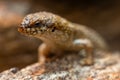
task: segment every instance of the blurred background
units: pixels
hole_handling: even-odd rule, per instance
[[[33,63],[37,62],[37,49],[38,47],[41,43],[41,41],[35,38],[27,37],[23,35],[20,34],[17,30],[17,28],[21,22],[21,21],[26,14],[42,11],[46,11],[54,13],[59,15],[73,22],[88,26],[92,28],[102,35],[106,40],[106,41],[109,45],[113,51],[119,51],[120,49],[120,4],[120,0],[0,0],[0,72],[4,70],[8,69],[12,67],[17,67],[21,68]]]

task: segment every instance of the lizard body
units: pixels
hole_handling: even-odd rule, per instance
[[[18,31],[26,35],[36,37],[42,40],[43,42],[43,43],[39,48],[40,63],[41,62],[45,62],[48,57],[50,53],[54,53],[56,55],[60,55],[66,51],[75,51],[79,52],[80,50],[84,49],[86,53],[86,57],[81,62],[81,64],[85,65],[89,65],[93,63],[93,54],[94,50],[98,49],[102,50],[106,50],[107,48],[107,47],[104,41],[98,33],[97,33],[93,30],[88,28],[88,27],[74,23],[71,22],[57,15],[47,12],[37,12],[39,13],[30,14],[25,17],[22,22],[20,28],[19,26]]]

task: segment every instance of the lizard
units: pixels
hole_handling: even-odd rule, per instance
[[[81,63],[81,65],[90,65],[94,63],[94,59],[93,55],[95,50],[107,50],[107,45],[106,43],[100,35],[94,30],[90,28],[83,25],[82,25],[68,21],[67,19],[63,18],[60,16],[59,15],[48,12],[42,11],[44,12],[39,12],[28,14],[27,17],[26,15],[18,28],[18,31],[23,34],[27,36],[30,36],[35,37],[43,41],[43,42],[39,47],[38,51],[39,55],[39,61],[40,63],[44,63],[48,60],[50,60],[50,55],[55,54],[53,55],[59,56],[65,54],[65,52],[75,52],[80,53],[81,50],[84,50],[85,54],[85,57],[80,61]]]

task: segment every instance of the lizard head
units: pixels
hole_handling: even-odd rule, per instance
[[[54,32],[56,28],[55,25],[56,25],[55,22],[56,24],[55,20],[56,22],[55,18],[56,20],[55,15],[54,15],[51,13],[46,12],[48,13],[45,12],[40,12],[38,13],[30,14],[25,17],[22,22],[19,28],[18,27],[18,31],[26,35],[33,35],[40,34],[38,35],[42,34],[41,35],[47,32]]]
[[[55,39],[54,40],[56,39],[56,41],[58,40],[65,41],[63,40],[67,39],[68,36],[70,32],[69,28],[67,27],[68,23],[69,22],[65,19],[60,17],[60,16],[47,12],[37,12],[39,13],[30,14],[25,17],[22,22],[19,28],[18,29],[19,32],[24,34],[25,35],[31,36],[46,40],[51,40]]]

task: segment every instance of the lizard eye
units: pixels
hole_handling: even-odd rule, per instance
[[[36,27],[41,26],[41,23],[37,22],[34,24]]]

